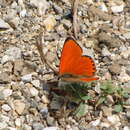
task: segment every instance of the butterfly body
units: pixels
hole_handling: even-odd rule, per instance
[[[86,82],[94,80],[96,80],[99,78],[94,77],[94,72],[95,74],[96,70],[94,62],[90,56],[82,55],[82,49],[79,45],[74,39],[69,37],[69,38],[66,39],[62,50],[60,62],[59,73],[60,77],[64,80],[69,81]]]

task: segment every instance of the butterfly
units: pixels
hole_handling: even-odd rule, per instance
[[[99,79],[96,77],[94,77],[96,70],[96,68],[93,60],[90,56],[84,55],[82,55],[83,51],[81,47],[79,45],[73,38],[69,37],[65,40],[64,45],[61,54],[59,69],[59,73],[61,80],[76,82],[87,82]]]

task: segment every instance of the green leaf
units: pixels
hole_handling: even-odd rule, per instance
[[[83,100],[88,100],[93,98],[90,96],[84,96],[80,98]]]
[[[96,105],[96,107],[103,103],[106,99],[106,97],[100,97]]]
[[[73,114],[77,116],[78,118],[83,116],[86,115],[87,111],[88,113],[87,104],[83,103],[80,103],[79,107],[77,108]]]
[[[117,112],[121,112],[122,111],[122,107],[119,103],[119,105],[115,105],[114,107],[114,111]]]
[[[124,92],[123,95],[124,98],[130,98],[130,95],[126,92]]]

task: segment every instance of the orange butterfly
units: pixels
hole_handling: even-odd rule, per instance
[[[59,74],[62,80],[76,82],[87,82],[95,80],[99,79],[96,77],[94,77],[95,71],[96,73],[96,68],[94,62],[91,57],[82,55],[82,49],[78,44],[73,38],[70,37],[66,39],[62,50],[59,69]]]

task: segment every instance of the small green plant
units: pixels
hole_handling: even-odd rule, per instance
[[[114,85],[111,81],[105,81],[100,83],[100,93],[96,93],[95,89],[94,91],[94,87],[93,83],[95,82],[87,83],[72,83],[66,84],[64,88],[65,90],[68,94],[69,101],[78,104],[78,106],[73,113],[75,115],[78,117],[81,117],[85,115],[88,111],[87,107],[86,106],[91,104],[92,105],[95,107],[99,107],[101,104],[108,105],[107,97],[110,96],[113,98],[113,102],[111,107],[113,107],[113,110],[116,112],[120,112],[124,109],[123,108],[124,103],[126,106],[125,100],[129,98],[130,98],[130,96],[126,90],[119,86]]]

